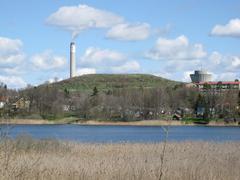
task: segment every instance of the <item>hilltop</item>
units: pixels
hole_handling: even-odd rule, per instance
[[[180,82],[174,81],[159,77],[153,75],[141,74],[91,74],[87,75],[84,75],[65,80],[51,84],[53,86],[63,90],[68,88],[68,91],[92,91],[95,86],[100,91],[104,91],[122,88],[132,89],[137,88],[148,88],[165,87],[169,87],[167,86],[173,87],[176,85],[183,84]]]

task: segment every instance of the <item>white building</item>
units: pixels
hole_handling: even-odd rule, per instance
[[[195,73],[194,74],[190,74],[190,77],[193,83],[207,82],[212,81],[212,75],[207,73],[206,71],[201,71],[203,70],[199,71],[201,70],[197,70],[193,72]]]

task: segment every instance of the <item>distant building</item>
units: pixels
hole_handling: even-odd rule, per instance
[[[8,101],[8,97],[4,96],[0,96],[0,109],[2,109]]]
[[[190,77],[192,81],[192,83],[208,82],[212,80],[212,75],[207,73],[206,71],[201,71],[197,70],[193,72],[195,73],[194,74],[190,74]]]
[[[194,74],[190,74],[190,75],[192,82],[187,84],[186,87],[194,87],[200,89],[201,91],[212,90],[220,91],[221,90],[240,90],[240,83],[237,79],[234,81],[214,81],[216,82],[211,81],[213,76],[205,71],[200,71],[196,70],[195,72],[194,70]]]
[[[6,103],[7,102],[4,102],[0,101],[0,109],[2,109]]]
[[[240,90],[240,82],[238,81],[220,81],[216,82],[205,82],[195,83],[195,85],[199,88],[197,89],[204,90],[210,89],[217,90]]]
[[[29,109],[30,105],[30,101],[28,100],[23,99],[25,98],[21,98],[19,99],[14,103],[12,105],[14,109]]]

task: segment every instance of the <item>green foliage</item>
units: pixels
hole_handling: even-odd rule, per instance
[[[93,92],[92,96],[96,96],[98,94],[98,90],[96,86],[95,86],[93,90]]]
[[[58,120],[64,118],[64,116],[62,116],[58,114],[59,115],[55,114],[49,114],[51,113],[47,114],[41,115],[42,118],[46,120],[53,121]]]
[[[210,106],[209,108],[209,103],[204,95],[199,94],[198,98],[196,102],[195,110],[196,112],[198,108],[203,108],[204,110],[203,114],[202,119],[207,120],[208,120],[210,114],[209,110]]]
[[[199,94],[197,99],[195,109],[198,107],[203,107],[207,104],[206,103],[205,99],[203,95]]]
[[[240,105],[240,90],[238,93],[238,105]]]
[[[204,83],[203,88],[203,89],[207,90],[211,89],[211,85],[207,83]]]
[[[195,117],[197,118],[193,117],[188,117],[190,118],[183,118],[184,123],[187,124],[193,124],[191,123],[200,124],[207,124],[212,120],[208,118],[208,119],[199,118]]]
[[[64,90],[64,95],[65,97],[69,97],[70,92],[69,91],[66,87]]]

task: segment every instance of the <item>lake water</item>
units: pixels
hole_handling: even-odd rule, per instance
[[[163,141],[164,137],[164,131],[162,127],[158,126],[112,126],[78,125],[13,125],[10,129],[10,136],[15,137],[21,134],[26,134],[30,135],[35,138],[41,139],[46,138],[55,138],[61,140],[67,140],[81,142],[97,143],[108,142],[114,143],[119,142],[158,142]],[[169,126],[169,132],[168,141],[213,141],[217,142],[228,141],[240,141],[240,127],[217,127],[195,126]]]

